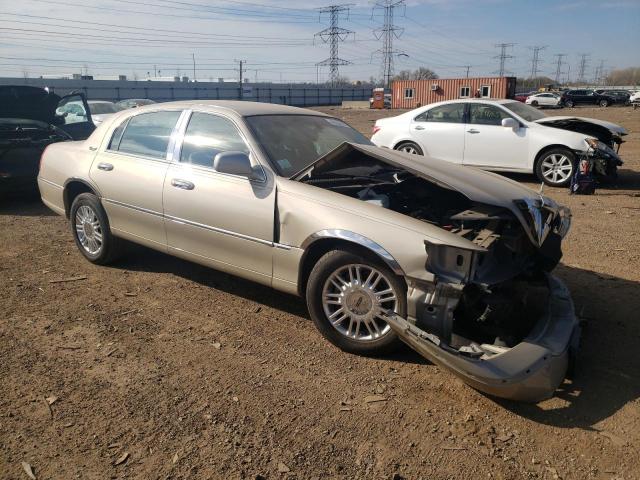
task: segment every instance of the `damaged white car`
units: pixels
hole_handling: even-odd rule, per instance
[[[514,100],[464,99],[431,104],[394,117],[377,120],[373,130],[372,142],[379,146],[493,171],[533,173],[542,181],[551,186],[565,186],[569,184],[577,168],[578,159],[586,156],[593,158],[593,175],[600,181],[614,181],[617,177],[617,168],[624,163],[619,155],[619,148],[627,131],[621,126],[597,119],[568,116],[547,116],[537,109]]]
[[[154,105],[118,113],[106,120],[86,141],[51,145],[44,154],[38,181],[44,203],[70,220],[71,232],[80,251],[91,262],[102,264],[115,260],[123,238],[304,297],[316,326],[327,339],[345,351],[372,355],[393,349],[402,341],[433,362],[446,367],[476,389],[496,396],[532,402],[551,396],[564,377],[580,332],[569,293],[563,284],[549,273],[561,258],[561,243],[570,226],[570,212],[552,200],[501,176],[438,161],[426,162],[410,154],[377,148],[344,122],[317,112],[290,107],[248,102],[198,101]]]

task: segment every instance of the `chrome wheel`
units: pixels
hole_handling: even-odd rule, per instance
[[[86,205],[82,205],[78,209],[75,216],[75,229],[78,240],[87,253],[93,255],[97,255],[101,250],[103,243],[103,232],[98,217],[92,208]]]
[[[547,156],[542,160],[541,167],[541,172],[543,176],[549,183],[559,184],[565,182],[569,179],[573,171],[573,165],[571,159],[566,155],[559,153],[554,153]]]
[[[398,148],[399,151],[412,154],[419,154],[419,153],[415,146],[411,144],[405,144]]]
[[[397,293],[385,275],[373,267],[362,264],[351,264],[339,268],[330,275],[325,282],[322,294],[322,304],[325,315],[333,327],[340,333],[350,339],[364,342],[378,339],[389,332],[390,328],[384,318],[384,314],[388,311],[397,311],[398,301]]]

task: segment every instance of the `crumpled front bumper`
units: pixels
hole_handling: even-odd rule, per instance
[[[537,402],[551,397],[566,375],[570,360],[578,346],[580,330],[570,293],[564,284],[555,277],[548,275],[549,298],[547,308],[527,338],[509,350],[485,359],[471,358],[440,342],[438,338],[418,328],[403,318],[397,315],[388,316],[386,320],[402,341],[429,360],[450,370],[474,388],[490,395],[525,402]]]

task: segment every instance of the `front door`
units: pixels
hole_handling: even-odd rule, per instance
[[[214,160],[217,154],[231,151],[247,153],[256,167],[258,163],[234,121],[226,117],[209,113],[193,112],[187,124],[182,145],[176,149],[176,157],[168,170],[164,186],[164,210],[169,250],[222,270],[227,271],[265,283],[270,283],[272,274],[272,246],[274,226],[275,190],[273,178],[267,176],[259,180],[250,180],[246,177],[221,173],[214,169]]]
[[[121,235],[150,246],[162,249],[166,248],[166,237],[162,212],[162,198],[165,175],[168,167],[167,152],[171,137],[182,111],[166,111],[166,110],[135,115],[124,120],[115,128],[98,150],[91,167],[90,176],[99,189],[103,205],[108,215],[111,228]]]
[[[422,148],[425,156],[460,164],[463,160],[465,145],[465,128],[464,119],[465,103],[452,103],[434,107],[424,112],[412,119],[410,126],[411,135]]]
[[[470,103],[469,108],[469,119],[466,125],[465,140],[464,164],[498,170],[525,170],[527,166],[528,154],[528,143],[527,128],[522,126],[517,129],[503,127],[501,123],[504,118],[513,118],[509,113],[495,105],[483,103]]]
[[[82,140],[88,138],[95,129],[95,126],[92,120],[90,110],[84,94],[80,93],[75,93],[62,97],[56,109],[56,115],[60,121],[55,125],[67,133],[75,140]]]

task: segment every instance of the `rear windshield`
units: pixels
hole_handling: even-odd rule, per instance
[[[359,144],[372,145],[370,141],[359,132],[342,121],[329,117],[306,115],[262,115],[247,117],[246,121],[253,131],[256,139],[263,149],[279,175],[289,177],[310,165],[343,143],[347,142]]]
[[[105,114],[114,113],[119,111],[115,104],[107,103],[89,103],[89,107],[92,114]]]

